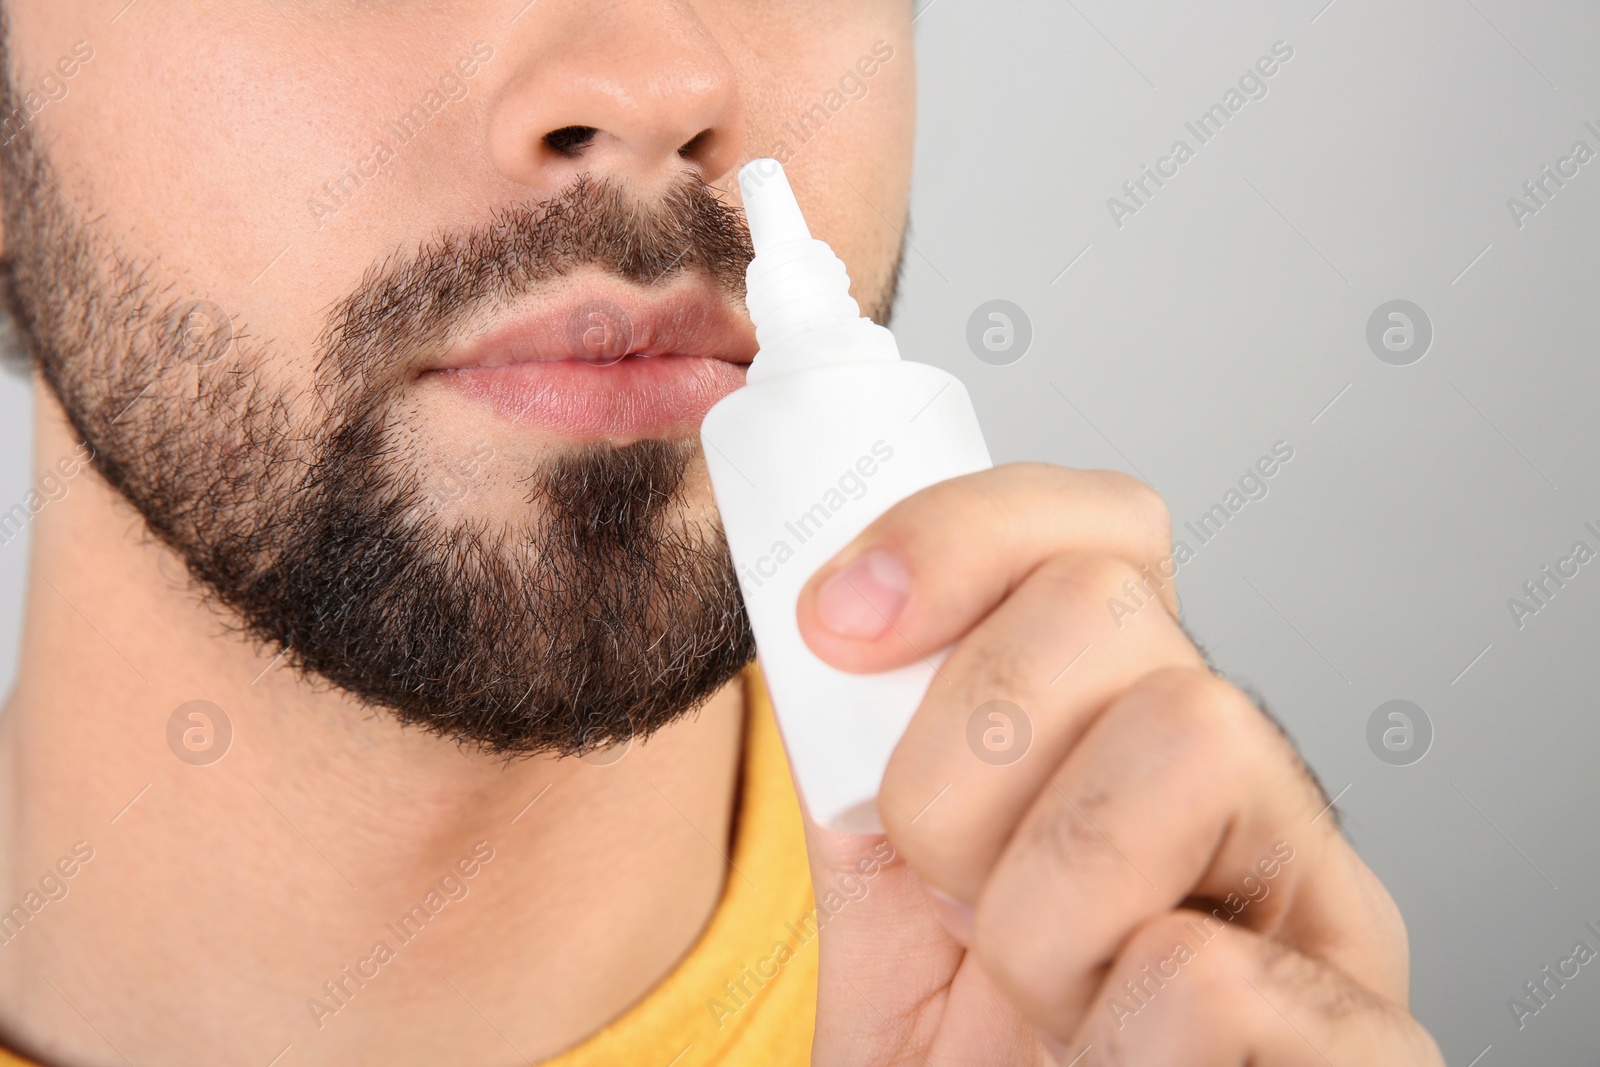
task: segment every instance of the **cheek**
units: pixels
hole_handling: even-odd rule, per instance
[[[110,33],[88,34],[96,54],[74,80],[71,95],[46,113],[51,157],[74,201],[104,218],[99,227],[128,257],[158,262],[177,286],[174,297],[204,297],[235,313],[252,334],[293,352],[310,350],[330,298],[349,291],[367,267],[432,223],[417,205],[440,202],[417,176],[432,160],[402,160],[385,170],[333,224],[319,228],[308,204],[325,185],[359,166],[403,102],[421,98],[472,41],[478,28],[465,23],[442,31],[433,21],[387,12],[318,18],[315,5],[222,3],[218,0],[142,0]],[[442,128],[429,132],[459,143],[462,133]]]
[[[767,54],[785,56],[782,67],[768,62],[771,91],[749,106],[748,156],[771,154],[783,161],[815,235],[828,242],[849,268],[854,296],[865,306],[877,304],[890,288],[907,208],[915,119],[915,57],[909,23],[909,5],[865,2],[846,9],[830,6],[826,19],[785,27],[763,27],[759,32],[775,43]],[[841,85],[852,74],[861,84],[853,100]],[[859,65],[866,58],[876,66],[871,77],[862,77]],[[829,25],[827,34],[817,35],[816,25]],[[892,49],[892,58],[882,59],[885,48]]]
[[[846,186],[838,206],[843,216],[836,250],[851,268],[855,294],[863,303],[875,302],[892,287],[894,268],[901,249],[907,214],[913,149],[915,84],[914,58],[908,42],[876,76],[866,97],[853,106],[861,109],[858,125],[842,138],[827,165],[850,177],[860,194]]]
[[[191,25],[198,19],[163,10],[172,6],[157,0],[138,18],[133,11],[119,25],[120,39],[98,43],[95,60],[81,74],[81,92],[55,115],[51,155],[58,170],[104,218],[102,228],[125,253],[140,259],[160,259],[169,272],[184,275],[184,289],[235,306],[251,280],[293,237],[289,195],[299,174],[326,152],[338,107],[331,93],[318,100],[310,69],[285,49],[271,23],[218,11],[214,26],[203,35]]]

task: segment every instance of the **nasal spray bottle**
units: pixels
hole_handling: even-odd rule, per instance
[[[922,649],[931,655],[903,668],[867,675],[845,673],[825,664],[804,644],[797,622],[797,597],[809,577],[891,506],[930,484],[992,466],[967,390],[955,376],[927,364],[902,361],[893,334],[860,314],[844,265],[826,243],[812,237],[782,167],[775,159],[757,159],[738,175],[756,256],[747,269],[747,303],[760,346],[745,385],[710,409],[700,429],[706,460],[768,687],[799,788],[814,819],[832,829],[864,832],[880,830],[875,801],[888,759],[948,650]]]

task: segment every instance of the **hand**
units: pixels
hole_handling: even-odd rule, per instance
[[[899,1064],[1222,1065],[1370,1067],[1375,1064],[1444,1064],[1432,1039],[1409,1014],[1407,937],[1395,904],[1339,832],[1336,813],[1281,731],[1243,693],[1214,674],[1175,618],[1168,515],[1153,490],[1123,475],[1022,463],[952,480],[919,493],[887,512],[807,584],[797,609],[807,644],[833,666],[858,673],[890,669],[954,645],[892,757],[878,802],[888,839],[807,828],[814,886],[828,916],[820,936],[821,970],[813,1062],[820,1067]]]

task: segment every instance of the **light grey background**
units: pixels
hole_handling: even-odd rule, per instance
[[[1482,1066],[1592,1062],[1600,1043],[1600,961],[1588,966],[1518,1031],[1507,1003],[1544,965],[1558,962],[1600,917],[1599,560],[1585,568],[1519,631],[1505,602],[1582,538],[1600,550],[1600,451],[1595,415],[1600,397],[1600,158],[1589,164],[1518,230],[1505,201],[1581,138],[1600,153],[1600,45],[1600,11],[1593,3],[1460,0],[1162,3],[1101,0],[935,0],[918,14],[921,109],[911,242],[897,326],[904,352],[956,371],[971,387],[996,460],[1034,459],[1138,472],[1166,495],[1180,536],[1280,439],[1295,455],[1179,574],[1186,619],[1226,672],[1261,689],[1340,803],[1351,838],[1400,903],[1411,933],[1414,1007],[1455,1067]],[[1185,130],[1279,39],[1295,56],[1119,230],[1105,204]],[[1394,297],[1420,304],[1435,325],[1431,350],[1410,367],[1381,363],[1365,344],[1368,315]],[[1023,306],[1035,330],[1030,352],[1012,366],[987,366],[966,347],[967,316],[993,297]],[[1395,697],[1418,703],[1434,725],[1433,749],[1413,766],[1387,766],[1367,746],[1368,716]]]
[[[1247,504],[1180,574],[1186,618],[1226,672],[1262,691],[1341,804],[1352,839],[1398,900],[1411,930],[1414,1007],[1455,1067],[1580,1063],[1600,1047],[1600,962],[1587,967],[1519,1032],[1507,1004],[1544,965],[1557,963],[1600,917],[1600,728],[1593,714],[1599,672],[1600,560],[1586,567],[1519,631],[1506,602],[1581,538],[1600,549],[1600,479],[1596,340],[1600,335],[1600,159],[1587,165],[1519,231],[1505,201],[1581,138],[1600,152],[1600,39],[1600,11],[1593,3],[1463,0],[1165,3],[1098,0],[923,0],[917,22],[922,97],[912,239],[897,327],[906,354],[953,369],[970,385],[997,460],[1033,459],[1138,472],[1167,496],[1180,535],[1279,440],[1295,449],[1263,499]],[[1295,57],[1134,216],[1115,227],[1105,201],[1161,154],[1257,60],[1281,39]],[[967,318],[980,303],[1000,297],[1025,308],[1035,331],[1030,352],[1009,367],[981,363],[966,346]],[[1410,367],[1381,363],[1364,339],[1370,312],[1395,297],[1419,303],[1436,330],[1430,352]],[[1367,719],[1381,703],[1414,700],[1434,724],[1433,748],[1413,766],[1387,766],[1367,747]],[[0,382],[0,511],[28,489],[28,387],[8,374]],[[0,683],[12,677],[27,537],[0,546]]]

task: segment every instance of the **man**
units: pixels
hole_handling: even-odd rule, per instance
[[[1021,464],[941,485],[896,507],[811,581],[798,609],[808,642],[841,669],[875,672],[955,644],[890,767],[879,804],[888,837],[802,831],[758,677],[742,672],[753,651],[695,437],[706,408],[739,384],[755,346],[740,294],[749,248],[733,174],[760,154],[785,159],[814,229],[847,261],[863,308],[888,317],[907,202],[915,78],[905,0],[772,4],[554,0],[358,4],[257,0],[9,1],[3,162],[5,297],[34,367],[37,470],[69,487],[37,510],[20,675],[4,716],[0,1034],[22,1062],[46,1064],[647,1064],[1442,1063],[1408,1010],[1405,931],[1390,899],[1344,841],[1322,792],[1273,724],[1209,668],[1173,618],[1166,516],[1152,492],[1124,477]],[[1023,757],[998,767],[966,743],[973,710],[997,699],[1025,708],[1033,739]],[[1104,606],[1131,581],[1164,606],[1115,621]]]

